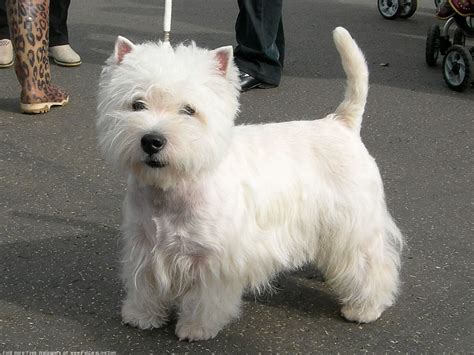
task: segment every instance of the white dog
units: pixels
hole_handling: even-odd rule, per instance
[[[239,88],[238,71],[233,63],[231,46],[209,51],[192,45],[173,48],[167,43],[147,43],[135,45],[121,36],[117,40],[114,54],[109,58],[101,76],[97,124],[100,146],[106,159],[128,173],[128,186],[124,209],[123,279],[127,293],[122,309],[123,322],[143,329],[162,326],[173,309],[179,314],[175,333],[180,339],[199,340],[213,338],[229,321],[238,316],[243,292],[247,290],[262,291],[280,271],[298,268],[309,262],[320,269],[343,305],[342,313],[349,321],[373,322],[394,302],[399,282],[400,251],[403,243],[402,236],[387,210],[381,178],[375,162],[361,141],[359,132],[368,90],[368,71],[364,56],[348,32],[339,26],[332,34],[348,78],[345,98],[335,112],[319,120],[259,125],[233,126],[239,107]]]

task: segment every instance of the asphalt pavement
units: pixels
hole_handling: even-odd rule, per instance
[[[423,62],[427,26],[436,22],[433,2],[426,0],[420,1],[418,11],[408,20],[387,21],[379,15],[375,0],[289,0],[284,3],[284,17],[287,51],[285,72],[279,89],[255,90],[242,95],[239,124],[319,118],[333,111],[342,98],[345,79],[330,33],[337,26],[344,26],[350,31],[366,54],[371,74],[369,96],[362,132],[364,142],[377,161],[384,179],[389,208],[406,237],[407,245],[403,255],[402,290],[397,302],[375,323],[363,325],[347,322],[341,317],[338,302],[315,270],[309,268],[281,275],[274,283],[277,293],[246,297],[241,318],[228,326],[213,340],[195,343],[179,342],[174,335],[175,319],[162,329],[143,331],[120,324],[120,306],[123,294],[119,278],[118,245],[125,178],[105,163],[98,152],[94,127],[98,78],[102,64],[111,52],[116,36],[121,34],[136,42],[161,38],[163,0],[81,0],[71,2],[69,25],[71,44],[82,56],[83,64],[77,68],[52,67],[54,81],[71,92],[70,105],[44,115],[30,116],[18,114],[19,87],[12,68],[0,71],[0,351],[114,351],[118,354],[135,354],[175,352],[204,353],[337,353],[372,352],[457,353],[474,351],[473,262],[473,153],[474,87],[463,93],[453,92],[444,84],[440,66],[431,69]],[[174,0],[172,43],[193,39],[200,46],[213,48],[234,43],[234,23],[239,9],[235,0]]]

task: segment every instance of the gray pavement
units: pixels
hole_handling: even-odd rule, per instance
[[[112,50],[115,37],[120,34],[137,41],[161,38],[162,0],[82,0],[72,2],[70,13],[71,42],[82,56],[83,66],[73,69],[52,66],[54,81],[71,91],[71,103],[66,107],[41,116],[26,116],[18,113],[19,88],[13,70],[0,70],[0,350],[45,351],[115,351],[119,354],[181,352],[251,353],[262,352],[346,353],[361,352],[472,352],[474,348],[473,328],[472,157],[474,88],[462,93],[451,92],[444,84],[440,68],[428,68],[423,61],[427,26],[435,21],[432,1],[421,1],[417,13],[409,20],[386,21],[378,14],[375,0],[289,0],[285,2],[284,15],[287,44],[287,62],[282,84],[278,89],[253,91],[243,95],[239,124],[317,118],[333,111],[342,97],[345,78],[331,39],[332,28],[341,25],[347,27],[366,53],[371,73],[371,87],[362,133],[366,145],[377,160],[384,179],[389,207],[408,240],[403,257],[402,291],[397,303],[374,324],[360,325],[347,322],[340,317],[337,301],[313,269],[306,269],[282,275],[275,282],[278,292],[272,295],[246,296],[242,317],[227,327],[213,340],[195,343],[178,342],[174,335],[175,320],[163,329],[144,331],[121,325],[119,311],[123,293],[118,277],[118,240],[125,178],[109,168],[101,158],[97,149],[94,129],[97,83],[101,65]],[[234,43],[233,27],[238,8],[235,0],[175,0],[172,41],[195,40],[199,45],[211,48]]]

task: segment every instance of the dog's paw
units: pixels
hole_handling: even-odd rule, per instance
[[[148,315],[148,316],[144,316],[140,318],[130,317],[126,317],[122,316],[122,322],[125,324],[145,330],[146,329],[150,329],[159,328],[165,324],[167,322],[156,316]]]
[[[368,323],[372,322],[376,320],[380,317],[382,312],[377,308],[368,308],[363,310],[359,308],[353,307],[348,305],[344,305],[341,311],[344,318],[350,321],[361,323]]]
[[[125,305],[122,308],[122,322],[125,324],[142,329],[148,329],[159,328],[166,323],[166,318],[151,314],[146,314],[138,311],[131,306]]]
[[[207,327],[202,325],[190,324],[181,324],[178,322],[175,332],[180,341],[186,340],[190,342],[195,341],[212,339],[217,335],[220,329],[216,329],[215,327]]]

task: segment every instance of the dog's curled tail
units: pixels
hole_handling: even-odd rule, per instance
[[[346,29],[342,27],[337,27],[333,32],[333,39],[337,49],[341,57],[342,64],[347,77],[347,85],[343,102],[339,105],[335,112],[335,118],[344,121],[346,125],[354,129],[355,131],[360,132],[360,129],[368,92],[368,70],[366,61],[362,52],[354,40]]]

